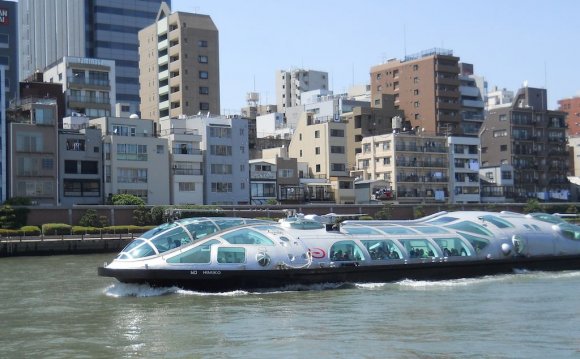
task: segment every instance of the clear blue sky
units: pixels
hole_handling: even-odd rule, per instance
[[[461,61],[474,64],[475,73],[486,78],[490,89],[494,86],[516,91],[526,79],[530,87],[548,88],[549,108],[557,109],[557,100],[580,95],[580,1],[572,0],[483,1],[373,0],[350,1],[338,0],[293,0],[289,1],[257,0],[172,0],[172,11],[191,12],[210,15],[218,28],[220,39],[221,106],[223,114],[237,114],[245,103],[246,91],[260,91],[262,104],[275,103],[275,72],[280,69],[305,68],[329,72],[330,89],[340,94],[353,84],[369,83],[369,69],[389,58],[399,58],[434,47],[450,48]]]

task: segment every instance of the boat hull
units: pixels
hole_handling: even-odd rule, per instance
[[[490,275],[504,274],[522,270],[543,271],[580,270],[580,255],[571,255],[567,256],[513,257],[503,259],[458,261],[427,262],[364,266],[348,265],[333,267],[302,269],[238,270],[148,269],[113,269],[105,267],[98,267],[99,276],[113,277],[124,283],[147,284],[158,287],[167,287],[176,286],[184,289],[207,292],[219,292],[237,290],[257,290],[330,283],[358,283],[393,282],[406,279],[430,281],[479,277]]]

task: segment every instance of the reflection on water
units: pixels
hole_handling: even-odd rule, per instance
[[[513,358],[576,357],[580,354],[580,308],[576,303],[580,291],[580,272],[529,272],[472,279],[463,279],[435,282],[406,280],[396,283],[382,283],[297,287],[260,292],[239,291],[210,294],[171,288],[154,288],[144,285],[127,285],[96,275],[96,267],[113,256],[95,255],[0,259],[0,273],[4,274],[0,286],[1,303],[0,310],[0,358],[35,357],[51,358],[74,357],[122,357],[231,358],[277,357],[366,358],[432,357]]]

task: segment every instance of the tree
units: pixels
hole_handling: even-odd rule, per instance
[[[15,224],[16,220],[16,214],[14,208],[13,208],[9,205],[5,205],[1,207],[0,208],[0,227],[3,228],[7,229],[14,228],[18,228]]]
[[[416,219],[421,218],[425,216],[425,211],[424,207],[420,205],[421,206],[418,206],[414,207],[414,218]]]
[[[96,210],[92,209],[87,209],[79,221],[79,225],[85,227],[99,227],[100,225],[100,220]]]
[[[391,219],[392,213],[392,207],[393,207],[391,203],[386,203],[384,207],[379,211],[375,213],[374,217],[378,220],[386,220]]]
[[[112,196],[112,204],[115,205],[134,205],[141,206],[145,205],[145,202],[140,198],[134,195],[128,194],[116,194]]]
[[[5,204],[15,206],[29,206],[31,205],[31,201],[30,198],[26,197],[10,197],[12,198],[8,198],[5,202]]]
[[[135,222],[136,225],[141,226],[149,225],[152,223],[152,219],[151,212],[149,209],[144,206],[139,206],[138,208],[133,211],[133,218]]]
[[[528,213],[543,212],[544,210],[542,206],[537,199],[529,199],[523,209],[523,213]]]

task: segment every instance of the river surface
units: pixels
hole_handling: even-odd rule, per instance
[[[156,289],[147,286],[123,285],[110,278],[97,277],[96,267],[115,255],[79,255],[68,256],[0,258],[0,358],[354,358],[580,358],[580,272],[526,273],[471,279],[436,282],[408,281],[344,286],[338,289],[311,287],[306,290],[291,290],[260,293],[235,292],[218,294],[205,294],[172,288]]]

